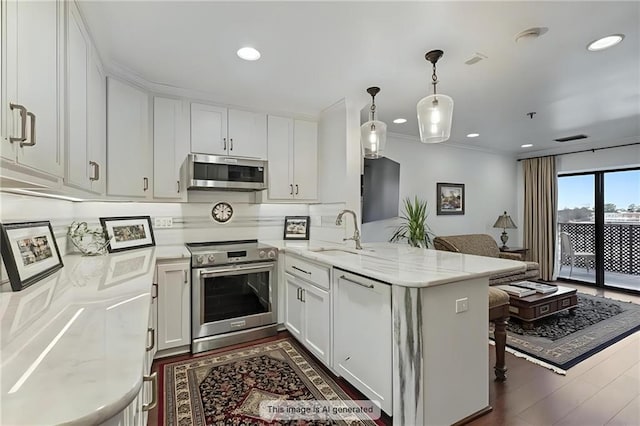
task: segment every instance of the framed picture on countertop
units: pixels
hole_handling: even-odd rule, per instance
[[[284,226],[284,240],[309,240],[310,230],[310,216],[286,216]]]
[[[149,216],[139,216],[135,217],[113,217],[99,218],[105,232],[111,240],[108,249],[110,253],[132,249],[155,246],[155,241],[151,221]]]
[[[37,222],[25,222],[0,224],[1,239],[0,243],[1,253],[13,291],[19,291],[33,284],[63,267],[63,263],[61,257],[51,225],[49,221],[41,221]]]

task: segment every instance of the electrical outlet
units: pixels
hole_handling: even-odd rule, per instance
[[[457,299],[456,302],[456,313],[460,313],[464,312],[468,310],[468,298],[464,298],[460,299]]]
[[[170,228],[173,226],[173,222],[172,217],[158,217],[154,218],[154,227],[157,228]]]

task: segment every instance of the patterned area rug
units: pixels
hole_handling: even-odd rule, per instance
[[[289,338],[275,341],[164,365],[164,425],[275,425],[284,424],[307,425],[374,425],[377,424],[364,414],[352,414],[359,406],[306,354],[297,345],[293,340]],[[284,421],[264,416],[264,404],[261,417],[260,402],[280,400],[313,405],[313,401],[331,401],[331,405],[352,408],[349,415],[338,414],[339,420],[317,419]]]
[[[507,350],[553,370],[560,374],[566,374],[566,370],[616,342],[640,329],[640,305],[578,293],[578,305],[574,315],[564,311],[535,322],[532,330],[524,330],[517,319],[511,319],[507,327]],[[489,336],[493,339],[492,328]]]

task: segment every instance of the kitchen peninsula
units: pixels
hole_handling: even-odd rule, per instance
[[[487,341],[488,307],[488,276],[495,273],[522,270],[525,265],[521,262],[415,248],[405,245],[379,243],[366,245],[362,251],[340,246],[301,242],[267,242],[279,248],[284,253],[287,288],[302,281],[313,282],[319,267],[330,266],[332,278],[329,290],[334,322],[329,328],[333,343],[325,364],[344,377],[371,399],[379,399],[383,410],[392,415],[395,423],[403,425],[451,424],[488,409],[488,364]],[[322,352],[307,335],[304,340],[312,342],[307,347],[322,360]],[[291,298],[285,295],[289,308]],[[357,372],[359,367],[370,370]],[[311,261],[305,265],[299,261]]]

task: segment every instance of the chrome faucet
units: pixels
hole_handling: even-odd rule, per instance
[[[355,240],[356,249],[361,250],[362,248],[360,240],[360,233],[358,227],[357,217],[355,212],[351,210],[346,209],[341,211],[338,215],[336,219],[336,225],[338,226],[342,225],[342,218],[345,213],[349,213],[353,216],[355,231],[353,237],[349,238],[343,238],[343,241],[351,240]]]

